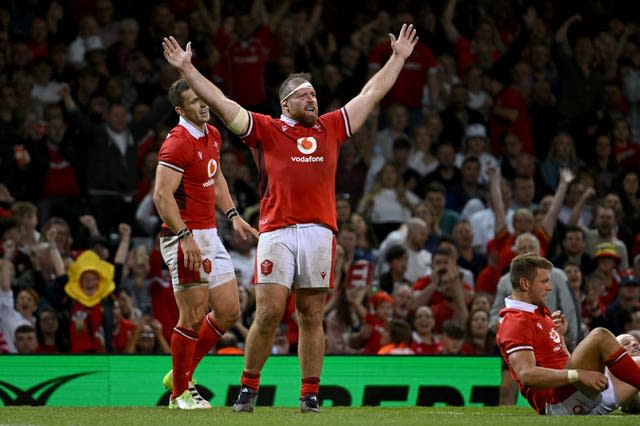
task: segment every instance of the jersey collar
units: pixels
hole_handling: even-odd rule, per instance
[[[529,303],[512,299],[512,295],[505,298],[505,307],[508,308],[519,310],[532,313],[536,311],[537,306]]]
[[[202,132],[188,120],[181,116],[180,116],[178,124],[186,128],[187,130],[194,138],[199,139],[205,136],[206,132],[204,133]],[[206,130],[206,125],[205,128]]]
[[[513,309],[522,311],[530,313],[536,313],[544,316],[549,310],[545,307],[539,307],[533,304],[525,302],[512,299],[512,295],[505,298],[505,307],[509,309]]]
[[[284,115],[281,115],[280,119],[285,122],[285,123],[291,127],[295,127],[294,126],[299,123],[295,120],[291,118]]]

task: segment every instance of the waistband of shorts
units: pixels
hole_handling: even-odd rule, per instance
[[[159,237],[173,237],[177,236],[175,233],[168,228],[162,226],[159,232]],[[190,231],[194,232],[201,231],[205,231],[209,229],[218,229],[214,227],[213,228],[195,229],[190,229]]]
[[[305,223],[301,224],[292,224],[284,227],[287,228],[305,228],[318,227],[322,227],[330,230],[332,229],[328,226],[324,224],[320,223]]]

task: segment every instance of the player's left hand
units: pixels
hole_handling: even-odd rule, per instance
[[[389,34],[391,41],[391,46],[394,53],[400,56],[404,59],[408,58],[413,51],[414,47],[417,43],[419,39],[416,34],[416,30],[413,24],[403,24],[397,39],[393,34]]]
[[[551,317],[558,332],[561,336],[564,336],[568,328],[568,323],[565,316],[562,312],[562,311],[559,310],[552,313]]]
[[[243,218],[238,215],[232,219],[232,225],[235,231],[239,233],[244,240],[245,240],[251,235],[257,239],[259,238],[259,232],[245,221]]]
[[[169,38],[164,38],[162,43],[163,47],[163,53],[169,64],[178,69],[179,70],[183,67],[191,63],[192,53],[191,46],[191,42],[188,42],[184,50],[182,49],[174,37],[170,36]]]

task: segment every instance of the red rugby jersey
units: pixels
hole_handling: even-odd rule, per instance
[[[508,360],[510,354],[520,350],[528,350],[533,351],[537,366],[554,369],[564,369],[569,357],[562,344],[560,335],[557,331],[547,308],[543,309],[528,303],[513,300],[509,297],[505,299],[505,307],[499,313],[501,319],[496,339],[502,355],[510,370],[512,376],[517,382],[517,378]],[[577,390],[570,385],[554,389],[536,389],[524,386],[518,382],[520,391],[534,409],[541,414],[545,413],[546,403],[555,404],[562,401]]]
[[[181,218],[189,229],[207,229],[216,227],[215,199],[216,195],[214,183],[219,167],[220,148],[222,143],[220,134],[216,128],[208,124],[206,126],[207,132],[203,135],[182,118],[179,124],[170,131],[158,154],[158,167],[168,167],[183,174],[182,180],[174,195],[179,208]]]
[[[252,151],[259,173],[260,214],[259,231],[266,232],[294,224],[309,223],[323,224],[337,232],[335,200],[335,178],[340,145],[352,136],[346,110],[342,108],[320,116],[315,125],[308,127],[256,113],[250,113],[249,127],[241,138]]]

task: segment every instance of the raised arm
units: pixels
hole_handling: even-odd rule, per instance
[[[560,180],[550,206],[541,222],[541,226],[550,239],[552,237],[556,227],[558,214],[564,201],[569,183],[574,179],[574,175],[569,168],[562,168],[560,171]]]
[[[489,166],[487,170],[489,177],[489,186],[491,203],[495,216],[495,236],[497,234],[507,227],[506,216],[506,207],[502,198],[501,183],[502,178],[500,173],[496,166]]]
[[[418,41],[415,28],[411,25],[403,24],[397,39],[393,34],[389,34],[392,51],[391,56],[382,68],[372,76],[358,95],[346,104],[345,108],[350,121],[352,133],[357,132],[364,124],[368,116],[373,110],[377,103],[384,97],[394,84],[403,67],[406,60],[412,53],[415,45]]]
[[[182,49],[176,40],[172,36],[163,40],[164,55],[170,65],[178,70],[197,96],[204,101],[232,132],[239,135],[246,131],[249,123],[248,112],[236,102],[226,97],[218,87],[202,75],[191,62],[192,55],[191,42],[187,43],[186,48]]]
[[[450,43],[455,43],[458,39],[460,35],[458,31],[453,22],[457,0],[447,0],[441,19],[441,23],[444,30],[447,38]]]

